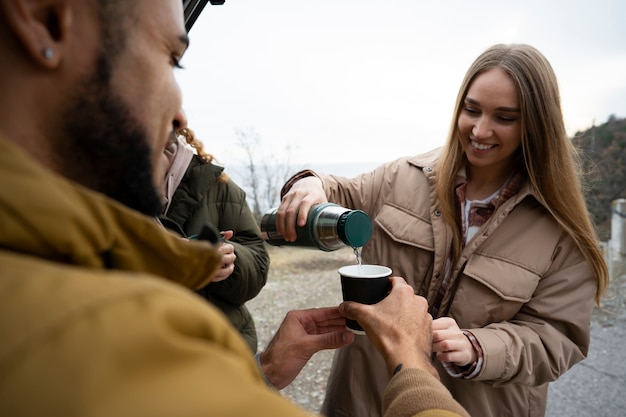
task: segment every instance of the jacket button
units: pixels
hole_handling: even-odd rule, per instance
[[[432,167],[426,167],[425,170],[427,172],[431,172],[433,171]]]
[[[435,216],[439,217],[441,215],[441,211],[439,210],[435,210],[434,213]]]
[[[435,278],[439,278],[440,277],[440,273],[438,272],[436,273],[435,274]]]

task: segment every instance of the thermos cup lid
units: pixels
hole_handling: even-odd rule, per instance
[[[341,218],[338,231],[342,240],[348,245],[352,247],[361,247],[365,245],[371,237],[372,229],[371,221],[368,215],[364,212],[360,210],[354,210],[347,213]]]

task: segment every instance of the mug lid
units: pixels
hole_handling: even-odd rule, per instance
[[[371,221],[368,215],[364,212],[360,210],[354,210],[349,212],[344,216],[340,225],[342,230],[338,230],[343,241],[348,245],[352,247],[363,247],[371,237],[372,229]]]

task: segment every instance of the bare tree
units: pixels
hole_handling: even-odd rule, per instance
[[[241,147],[245,151],[247,158],[245,165],[245,172],[242,186],[243,185],[249,189],[252,205],[252,209],[254,216],[258,219],[260,214],[259,178],[257,174],[257,164],[255,161],[254,156],[257,152],[260,141],[260,136],[251,128],[245,131],[237,128],[235,132],[237,139],[237,145]]]
[[[293,148],[289,145],[285,146],[286,154],[285,161],[279,161],[274,154],[263,151],[260,135],[252,128],[246,129],[236,129],[237,145],[245,151],[246,158],[242,185],[246,187],[254,216],[259,222],[264,212],[279,204],[280,198],[280,189],[293,170],[291,159]]]

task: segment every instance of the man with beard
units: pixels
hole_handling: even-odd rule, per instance
[[[165,232],[153,219],[160,207],[159,183],[164,174],[156,168],[169,134],[186,123],[181,112],[181,95],[172,73],[188,44],[180,0],[0,0],[0,150],[0,415],[111,416],[234,415],[298,416],[306,414],[265,385],[281,389],[292,381],[310,357],[319,350],[344,346],[355,338],[346,330],[344,316],[359,319],[395,375],[389,386],[386,414],[446,415],[443,409],[464,413],[438,381],[430,360],[431,322],[424,299],[416,296],[401,278],[392,278],[393,288],[387,300],[373,307],[350,303],[335,307],[290,312],[256,365],[241,337],[231,328],[221,314],[188,291],[206,285],[221,258],[209,242],[189,242]]]

